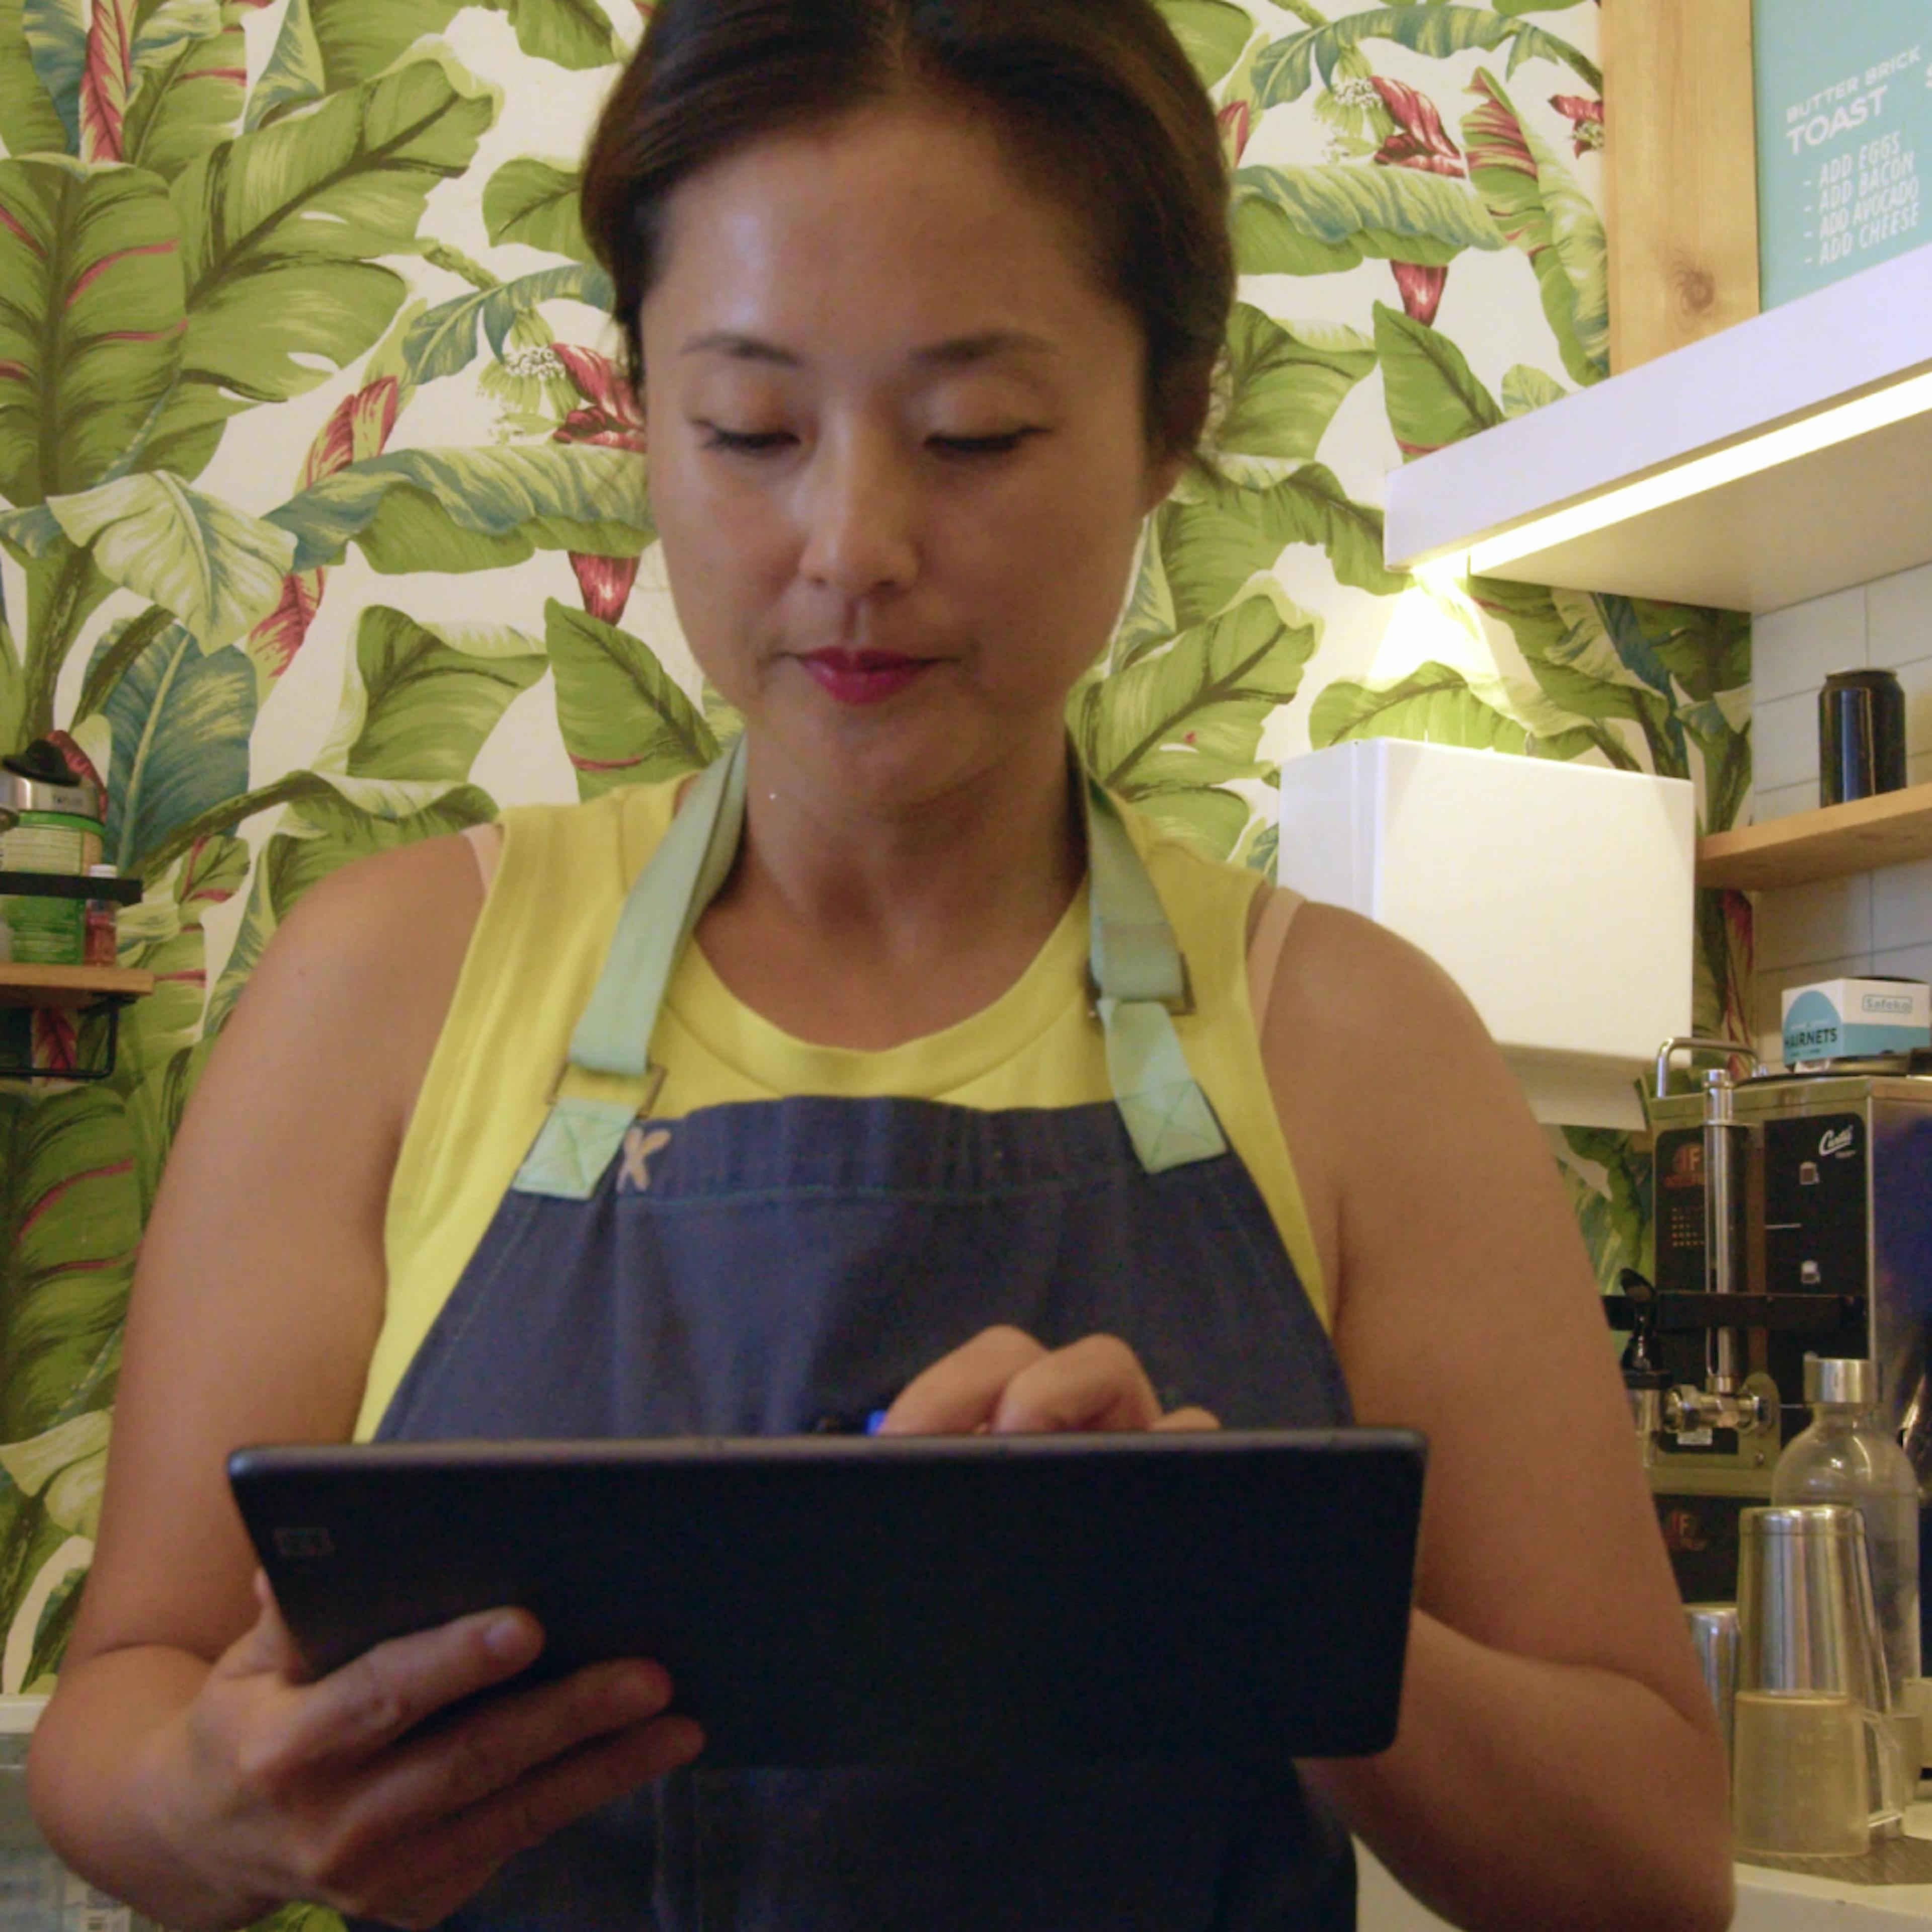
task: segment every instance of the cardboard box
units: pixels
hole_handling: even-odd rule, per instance
[[[1932,1045],[1932,990],[1922,982],[1895,979],[1842,979],[1810,986],[1789,988],[1783,994],[1783,1051],[1786,1064],[1902,1052]]]

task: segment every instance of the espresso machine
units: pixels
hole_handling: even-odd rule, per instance
[[[1803,1356],[1869,1357],[1879,1364],[1882,1412],[1921,1474],[1922,1497],[1932,1491],[1932,1052],[1921,1051],[1774,1072],[1733,1042],[1694,1039],[1667,1042],[1658,1055],[1654,1095],[1646,1102],[1654,1148],[1656,1280],[1626,1270],[1621,1294],[1605,1298],[1612,1326],[1629,1334],[1622,1360],[1641,1456],[1680,1589],[1687,1601],[1730,1600],[1736,1589],[1739,1511],[1768,1500],[1780,1448],[1810,1421],[1803,1394]],[[1928,1510],[1921,1506],[1922,1575],[1932,1576]],[[1688,1090],[1670,1092],[1678,1059],[1694,1062]]]

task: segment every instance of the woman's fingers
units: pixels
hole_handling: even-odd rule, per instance
[[[254,1770],[273,1780],[326,1764],[346,1768],[372,1758],[448,1704],[513,1678],[535,1660],[543,1646],[541,1629],[526,1611],[508,1610],[483,1612],[380,1645],[307,1688],[290,1702],[284,1723]]]
[[[982,1331],[915,1378],[893,1402],[880,1429],[882,1434],[927,1435],[971,1432],[988,1426],[1005,1390],[1013,1378],[1048,1354],[1042,1345],[1015,1327],[994,1327]]]
[[[1013,1377],[1001,1393],[989,1424],[994,1433],[1061,1431],[1130,1431],[1148,1430],[1159,1423],[1162,1412],[1152,1384],[1132,1349],[1117,1337],[1096,1334],[1041,1357]]]
[[[521,1784],[540,1768],[658,1718],[672,1696],[670,1679],[661,1666],[639,1659],[587,1666],[556,1682],[505,1694],[400,1744],[380,1771],[344,1809],[344,1830],[361,1841],[428,1831]]]
[[[298,1682],[307,1676],[307,1669],[280,1614],[265,1573],[258,1568],[253,1575],[253,1588],[258,1608],[256,1622],[219,1659],[214,1668],[219,1675],[240,1678],[268,1674]]]
[[[921,1434],[1204,1429],[1220,1426],[1205,1409],[1187,1407],[1163,1417],[1159,1398],[1134,1352],[1118,1337],[1096,1334],[1054,1352],[1017,1328],[999,1326],[985,1330],[915,1378],[892,1405],[880,1429],[883,1434]]]
[[[388,1895],[430,1906],[426,1917],[406,1918],[405,1923],[434,1922],[478,1888],[506,1860],[610,1802],[688,1763],[703,1749],[703,1733],[693,1719],[675,1714],[636,1724],[584,1744],[527,1774],[519,1780],[452,1819],[443,1828],[415,1840],[366,1882],[370,1904],[378,1905]]]

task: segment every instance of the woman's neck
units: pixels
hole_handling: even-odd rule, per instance
[[[1064,746],[1007,761],[940,799],[889,806],[809,784],[751,746],[746,831],[736,869],[698,926],[698,940],[711,965],[738,998],[787,1032],[818,1043],[877,1050],[941,1030],[992,1004],[1020,976],[1063,916],[1085,869],[1084,838]]]

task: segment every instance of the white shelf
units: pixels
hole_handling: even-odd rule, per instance
[[[1403,466],[1389,476],[1385,552],[1396,568],[1456,556],[1543,516],[1932,372],[1932,245],[1920,248]],[[1918,414],[1585,534],[1550,542],[1490,571],[1514,580],[1763,613],[1932,561],[1932,406]]]

